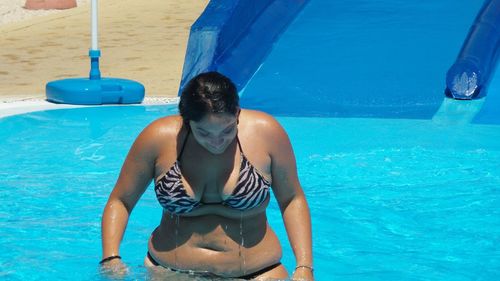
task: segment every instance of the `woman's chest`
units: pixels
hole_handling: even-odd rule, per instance
[[[196,200],[206,203],[220,203],[232,195],[240,181],[248,175],[248,168],[257,171],[258,176],[267,179],[271,179],[271,160],[265,151],[257,149],[251,145],[248,145],[248,153],[251,155],[245,155],[240,147],[236,142],[223,153],[216,155],[200,149],[191,144],[190,149],[185,149],[180,157],[175,160],[176,155],[172,155],[168,150],[161,154],[157,159],[155,170],[157,179],[163,176],[174,168],[178,170],[176,174],[176,179],[170,179],[178,182],[187,195]]]
[[[172,164],[173,160],[168,157],[158,157],[156,165],[156,181],[169,177],[168,182],[175,182],[180,185],[187,195],[197,201],[201,201],[207,203],[219,203],[229,196],[239,180],[242,156],[237,154],[224,157],[203,157],[200,155],[196,155],[189,153],[185,153],[181,159],[179,159]]]
[[[235,155],[229,158],[211,159],[203,158],[199,159],[190,157],[185,159],[180,165],[182,173],[182,183],[184,187],[190,195],[204,203],[219,203],[231,195],[240,177],[241,155]]]

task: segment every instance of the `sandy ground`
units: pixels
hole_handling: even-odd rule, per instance
[[[209,0],[150,0],[146,1],[128,0],[100,0],[99,5],[99,47],[101,51],[100,68],[103,77],[116,77],[137,80],[146,87],[146,98],[176,97],[180,80],[190,26],[201,13]],[[90,0],[78,1],[79,6],[73,9],[57,11],[28,11],[18,7],[24,5],[24,0],[0,0],[0,14],[2,18],[0,25],[0,101],[35,99],[45,99],[45,83],[53,80],[76,77],[88,77],[90,66],[88,51],[90,47]]]

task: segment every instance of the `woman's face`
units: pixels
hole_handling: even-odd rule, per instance
[[[237,127],[238,113],[236,116],[226,113],[215,113],[211,114],[208,114],[198,122],[193,121],[189,121],[190,126],[194,137],[200,145],[213,154],[220,154],[224,152],[237,135]]]

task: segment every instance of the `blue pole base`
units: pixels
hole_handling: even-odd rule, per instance
[[[88,78],[70,78],[60,80],[52,81],[46,84],[46,92],[47,100],[51,102],[68,104],[89,105],[114,104],[128,104],[141,103],[145,95],[145,89],[143,85],[135,81],[125,79],[115,78],[90,79]]]

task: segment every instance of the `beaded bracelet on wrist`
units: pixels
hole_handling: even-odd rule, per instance
[[[306,268],[310,270],[312,272],[314,271],[313,267],[308,265],[299,265],[295,267],[295,271],[296,270],[300,268]]]

